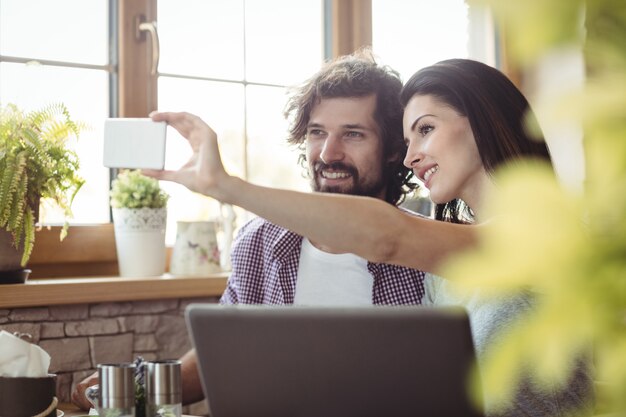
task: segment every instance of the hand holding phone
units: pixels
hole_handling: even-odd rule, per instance
[[[104,131],[104,143],[103,162],[104,166],[111,168],[150,169],[160,170],[164,168],[165,160],[166,132],[167,123],[163,122],[155,122],[148,118],[110,118],[105,120]]]

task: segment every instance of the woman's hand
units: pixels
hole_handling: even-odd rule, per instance
[[[168,170],[142,170],[142,174],[161,180],[166,180],[180,183],[195,192],[201,193],[223,201],[224,193],[229,189],[224,185],[230,178],[223,166],[219,151],[216,134],[200,117],[184,112],[177,113],[167,112],[153,112],[150,116],[153,121],[164,121],[177,130],[182,136],[188,140],[193,152],[188,162],[176,171]]]

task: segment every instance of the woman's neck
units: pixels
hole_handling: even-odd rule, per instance
[[[466,204],[471,211],[475,223],[479,223],[484,220],[482,216],[484,211],[483,208],[485,197],[491,194],[494,186],[492,178],[485,172],[484,172],[472,181],[466,188],[461,198]]]

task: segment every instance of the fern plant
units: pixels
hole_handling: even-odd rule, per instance
[[[61,240],[66,236],[68,224],[67,219],[72,216],[71,205],[76,194],[85,181],[78,175],[79,161],[75,152],[67,147],[68,140],[73,137],[77,138],[83,126],[73,122],[65,105],[61,104],[49,105],[39,110],[24,112],[12,103],[0,108],[0,227],[12,235],[14,247],[18,250],[23,245],[21,265],[25,266],[32,252],[35,238],[35,223],[37,219],[40,199],[52,199],[64,212],[66,220],[60,236]]]

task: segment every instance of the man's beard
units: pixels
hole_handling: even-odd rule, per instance
[[[361,183],[358,171],[355,167],[339,162],[335,162],[328,165],[318,161],[314,165],[309,167],[310,176],[311,176],[310,184],[313,191],[373,197],[376,198],[385,198],[381,194],[386,185],[386,172],[381,168],[381,175],[378,181],[373,182]],[[352,181],[352,185],[334,186],[321,185],[319,180],[321,175],[321,171],[327,169],[349,173]]]

